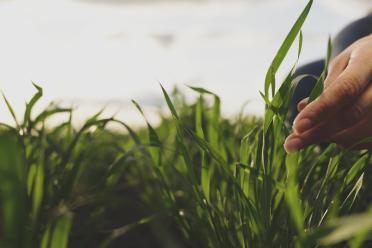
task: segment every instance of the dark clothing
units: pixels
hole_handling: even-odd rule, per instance
[[[357,20],[351,23],[341,30],[336,36],[333,43],[333,50],[334,56],[336,56],[357,40],[361,38],[369,35],[372,34],[372,14],[369,15],[363,18]]]

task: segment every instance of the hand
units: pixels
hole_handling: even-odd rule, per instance
[[[365,138],[372,136],[372,34],[355,42],[334,59],[329,66],[329,72],[324,84],[324,91],[318,98],[307,105],[307,99],[305,99],[298,104],[299,113],[294,122],[293,129],[293,134],[289,135],[286,140],[284,145],[287,152],[292,152],[305,147],[309,145],[324,142],[334,142],[342,146],[350,146]],[[358,148],[369,148],[366,144]]]

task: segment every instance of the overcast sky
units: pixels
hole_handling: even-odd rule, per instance
[[[104,0],[105,4],[97,4],[75,0],[14,0],[0,1],[0,87],[15,106],[17,112],[22,111],[25,102],[34,92],[30,81],[38,82],[44,89],[45,95],[42,105],[53,99],[63,100],[65,104],[80,104],[81,118],[107,104],[111,113],[123,109],[120,113],[121,119],[137,122],[139,117],[129,103],[132,98],[139,100],[142,104],[154,106],[162,103],[158,82],[162,82],[169,90],[176,84],[187,92],[183,85],[190,84],[205,87],[221,95],[223,102],[223,110],[227,113],[237,112],[241,105],[248,100],[252,103],[246,108],[249,113],[262,114],[263,105],[258,93],[262,88],[265,71],[282,40],[307,1],[303,0],[241,1],[208,1],[201,4],[191,1],[170,1],[157,4],[132,4],[110,4],[120,0]],[[359,1],[324,0],[316,1],[304,28],[304,51],[301,61],[303,63],[319,58],[324,54],[327,35],[334,34],[350,21],[362,15],[371,5],[372,1]],[[0,120],[9,121],[9,116],[1,103]],[[292,64],[289,58],[286,69]]]

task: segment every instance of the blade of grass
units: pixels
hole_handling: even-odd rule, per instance
[[[324,70],[318,79],[314,87],[309,96],[309,102],[311,102],[315,100],[323,91],[324,87],[324,80],[326,79],[328,72],[328,68],[329,64],[332,54],[332,46],[331,39],[329,36],[327,46],[327,53],[324,68]]]
[[[24,155],[21,147],[15,134],[10,132],[0,133],[0,196],[1,204],[0,208],[1,214],[1,234],[0,245],[3,247],[22,247],[24,244],[26,248],[28,240],[26,236],[27,215],[26,210],[26,191],[25,168]]]
[[[276,95],[275,94],[275,75],[281,64],[288,52],[290,48],[296,37],[300,31],[303,24],[309,12],[313,2],[313,0],[310,0],[298,18],[280,47],[271,64],[266,74],[265,81],[265,96],[269,97],[269,90],[271,86],[272,92],[272,96]]]
[[[21,128],[21,127],[17,119],[15,112],[12,107],[10,103],[4,94],[3,92],[2,94],[3,98],[10,113],[19,131]]]
[[[26,104],[26,108],[24,116],[23,125],[24,128],[26,128],[28,124],[29,125],[28,130],[32,129],[31,128],[31,113],[33,108],[35,104],[39,101],[43,94],[43,91],[41,87],[34,83],[32,83],[34,87],[35,87],[37,91],[31,99],[30,102]]]
[[[55,224],[55,225],[52,236],[51,237],[51,247],[56,248],[67,248],[68,246],[68,241],[71,227],[72,223],[72,216],[68,215],[64,216],[59,217]]]

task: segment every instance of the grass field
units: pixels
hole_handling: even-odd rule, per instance
[[[155,127],[148,123],[141,107],[134,101],[134,105],[144,116],[146,127],[133,130],[123,122],[114,118],[100,119],[100,113],[90,118],[80,127],[72,126],[73,110],[61,108],[52,104],[40,113],[33,113],[34,106],[42,96],[42,89],[35,84],[37,92],[28,103],[22,120],[18,120],[8,100],[4,97],[15,124],[11,126],[2,123],[0,135],[0,247],[193,247],[354,247],[369,246],[368,240],[372,226],[372,214],[370,210],[372,194],[371,154],[367,151],[350,151],[331,144],[326,147],[312,146],[289,155],[284,151],[283,143],[290,130],[285,122],[290,100],[296,85],[304,76],[294,77],[295,65],[277,90],[275,82],[275,74],[291,46],[297,42],[300,56],[302,43],[301,27],[313,2],[309,1],[275,56],[268,70],[262,97],[267,106],[263,119],[238,113],[235,118],[227,119],[220,115],[221,102],[219,97],[206,89],[189,87],[200,96],[192,103],[186,102],[182,94],[175,89],[170,95],[161,87],[171,116],[162,116],[160,124]],[[314,100],[321,92],[326,69],[310,97]],[[57,115],[65,116],[66,121],[52,127],[46,123]],[[332,45],[328,45],[329,59]]]

